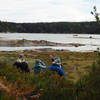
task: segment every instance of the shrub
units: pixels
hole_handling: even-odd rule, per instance
[[[15,96],[8,93],[2,90],[0,90],[0,100],[16,100],[16,97]]]
[[[39,78],[38,79],[35,84],[36,84],[36,88],[27,96],[28,100],[32,100],[31,99],[30,97],[34,97],[33,98],[37,97],[38,99],[39,100],[74,100],[75,98],[75,94],[74,87],[73,83],[67,80],[63,77],[61,77],[55,72],[53,72],[49,70],[46,70],[42,72],[35,78]]]
[[[100,92],[100,67],[97,67],[97,64],[93,64],[92,69],[89,74],[90,75],[85,76],[79,80],[76,84],[76,86],[77,92],[76,90],[77,97],[78,99],[76,100],[99,100],[100,98],[100,94],[99,96]]]

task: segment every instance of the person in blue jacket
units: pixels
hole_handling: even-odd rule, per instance
[[[56,57],[51,60],[53,61],[51,66],[48,66],[48,69],[52,69],[51,70],[56,72],[61,76],[67,77],[66,76],[64,71],[61,67],[61,62],[59,57]]]
[[[34,66],[32,67],[32,71],[33,70],[35,75],[39,74],[42,70],[46,69],[46,65],[39,59],[36,59]]]

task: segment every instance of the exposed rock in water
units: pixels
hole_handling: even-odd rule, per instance
[[[91,35],[89,38],[93,38]]]
[[[68,43],[70,44],[62,43],[57,43],[43,40],[38,41],[36,40],[27,40],[25,39],[19,40],[5,39],[0,39],[0,46],[13,47],[22,47],[35,46],[73,46],[77,47],[80,46],[84,46],[84,44],[74,43]]]

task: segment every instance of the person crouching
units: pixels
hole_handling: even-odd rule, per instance
[[[53,63],[52,61],[52,65],[48,66],[48,70],[49,69],[58,73],[58,75],[66,77],[64,70],[62,69],[61,62],[59,57],[56,57],[52,59]]]
[[[28,65],[24,58],[24,55],[23,54],[19,54],[17,61],[14,62],[13,66],[16,66],[17,69],[22,72],[30,72],[29,66]]]
[[[42,70],[46,69],[46,66],[40,59],[36,59],[34,66],[32,68],[33,72],[34,70],[34,75],[35,75],[39,74]]]

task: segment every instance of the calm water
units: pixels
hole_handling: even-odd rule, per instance
[[[88,46],[75,47],[54,47],[46,46],[40,47],[42,46],[36,47],[32,46],[34,47],[0,47],[0,51],[12,51],[25,50],[30,50],[42,48],[51,48],[57,50],[63,50],[61,49],[66,50],[72,51],[83,52],[95,50],[97,49],[97,46],[90,46],[86,45]]]
[[[72,51],[83,51],[92,50],[96,50],[98,46],[99,48],[100,46],[100,35],[95,35],[83,34],[79,35],[75,34],[32,34],[28,33],[30,34],[26,33],[13,33],[9,34],[11,33],[8,33],[4,34],[6,33],[1,33],[0,36],[2,38],[18,39],[22,39],[33,40],[45,40],[53,42],[66,43],[77,43],[86,44],[86,46],[74,47],[53,47],[49,46],[39,47],[0,47],[0,51],[7,51],[22,50],[28,49],[41,48],[46,48],[61,49],[66,49]],[[92,38],[90,38],[88,37],[92,36]]]

